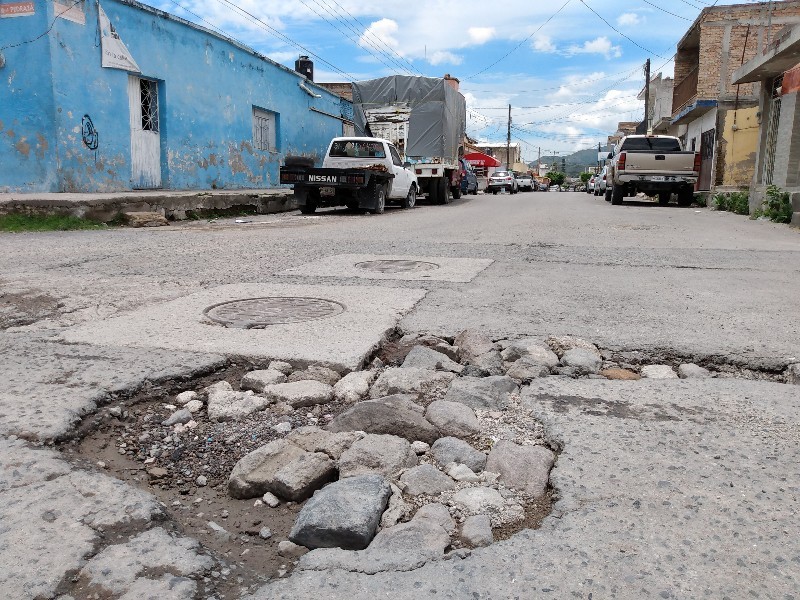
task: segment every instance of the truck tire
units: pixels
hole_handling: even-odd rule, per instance
[[[443,205],[451,203],[450,188],[447,179],[442,177],[436,180],[435,185],[437,188],[437,198],[436,202]]]
[[[604,193],[604,198],[606,202],[611,202],[611,188],[606,188],[606,189]]]
[[[414,207],[416,203],[416,187],[413,183],[409,189],[409,191],[402,203],[402,208],[407,209],[415,208]]]
[[[678,202],[679,206],[686,207],[691,205],[694,199],[694,191],[692,187],[687,186],[679,190],[678,195]]]
[[[671,192],[659,192],[658,195],[658,201],[660,205],[668,205],[671,198]]]
[[[611,190],[611,205],[621,205],[624,197],[624,187],[620,186],[614,185]]]
[[[376,184],[374,187],[373,197],[374,203],[374,208],[370,211],[374,214],[380,214],[384,213],[385,208],[386,196],[386,186],[382,184]]]
[[[460,184],[459,186],[455,186],[450,188],[452,196],[455,199],[459,199],[461,196],[461,191]]]
[[[302,214],[313,214],[317,208],[317,204],[313,201],[307,200],[306,204],[300,206],[299,209]]]

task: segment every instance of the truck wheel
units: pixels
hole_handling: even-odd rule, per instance
[[[669,202],[671,198],[671,192],[659,192],[658,195],[658,201],[660,205],[667,205]]]
[[[301,214],[312,214],[316,211],[317,207],[316,202],[311,201],[307,201],[306,205],[302,205],[299,207]]]
[[[385,211],[386,191],[386,186],[382,185],[376,185],[374,192],[374,207],[371,211],[375,214],[381,214]]]
[[[450,188],[452,194],[452,198],[457,199],[461,198],[461,191],[460,184],[459,186],[455,186]]]
[[[438,188],[437,193],[437,204],[449,204],[451,201],[450,188],[447,179],[443,178],[439,178],[435,184]]]
[[[678,193],[678,202],[679,206],[686,207],[691,205],[694,199],[694,192],[692,187],[686,187],[681,189]]]
[[[606,202],[610,202],[611,200],[611,188],[607,188],[604,193],[604,198]]]
[[[401,204],[404,209],[410,209],[415,207],[416,201],[416,188],[414,184],[412,184],[407,195]]]
[[[612,187],[611,194],[611,205],[621,205],[624,197],[624,188],[621,186],[616,186],[616,185]]]
[[[357,200],[352,200],[348,202],[347,202],[346,206],[349,211],[353,211],[354,212],[358,210],[360,205],[359,201]]]

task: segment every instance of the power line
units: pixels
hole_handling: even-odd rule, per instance
[[[73,3],[57,14],[55,16],[48,29],[36,37],[25,41],[0,47],[0,51],[18,47],[35,42],[48,35],[55,25],[56,21],[64,14],[83,1],[84,0],[75,0]]]
[[[641,49],[662,59],[666,58],[642,46],[634,40],[619,30],[610,23],[586,3],[585,0],[579,0],[582,4],[599,18],[614,31]]]
[[[688,21],[692,21],[692,19],[687,18],[677,14],[671,12],[653,3],[648,0],[640,0],[643,2],[665,13],[678,18]]]

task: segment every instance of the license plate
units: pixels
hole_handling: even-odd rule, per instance
[[[323,196],[335,196],[335,188],[333,187],[321,187],[320,190],[320,195]]]
[[[653,176],[650,178],[652,182],[653,181],[662,182],[666,180],[667,179],[663,176]]]

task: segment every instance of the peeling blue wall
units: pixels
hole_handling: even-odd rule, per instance
[[[40,0],[35,3],[34,15],[0,19],[0,50],[5,60],[5,67],[0,68],[0,192],[24,189],[54,189],[57,185],[55,172],[52,166],[55,162],[54,107],[49,46],[47,39],[33,40],[48,28],[51,18],[47,11],[53,6]]]
[[[339,97],[310,83],[306,86],[321,98],[313,97],[299,87],[302,77],[259,56],[248,49],[157,10],[124,0],[106,0],[101,5],[142,71],[141,77],[159,81],[162,188],[174,189],[225,189],[271,187],[278,186],[278,166],[286,154],[323,155],[330,139],[342,133],[341,121],[309,109],[337,115],[347,112]],[[13,119],[18,135],[30,140],[45,139],[45,147],[37,154],[33,149],[24,156],[6,141],[0,142],[0,191],[119,191],[131,189],[131,140],[127,86],[128,72],[102,67],[96,3],[84,3],[85,25],[57,18],[49,35],[20,49],[7,50],[0,95],[0,119],[6,128]],[[277,113],[278,127],[277,152],[253,149],[253,106]],[[51,19],[36,16],[0,20],[0,39],[28,39],[45,31]],[[90,118],[98,134],[98,149],[90,150],[82,140],[81,125],[85,114]],[[18,80],[13,93],[7,89],[7,74],[15,67],[26,76]],[[27,36],[6,22],[24,23]],[[37,9],[52,8],[52,2],[37,1]]]

